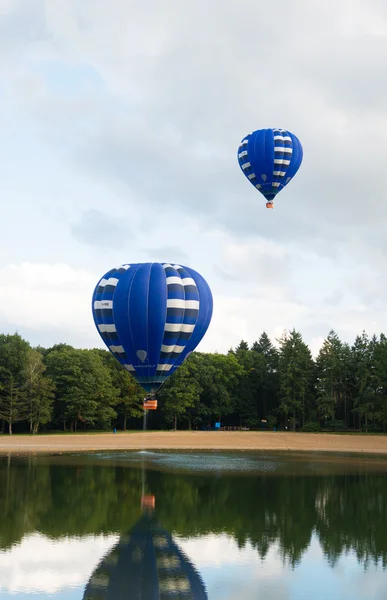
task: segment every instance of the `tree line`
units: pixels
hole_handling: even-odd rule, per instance
[[[225,427],[237,428],[315,431],[324,430],[354,430],[370,432],[387,432],[387,338],[384,334],[370,337],[364,332],[350,345],[342,341],[333,330],[328,334],[315,360],[299,331],[284,332],[275,345],[265,332],[250,346],[243,340],[226,354],[194,352],[167,381],[158,394],[158,410],[149,413],[149,427],[153,429],[176,428],[212,428],[216,422]],[[49,430],[76,431],[80,429],[110,430],[114,427],[125,430],[141,428],[143,390],[108,351],[100,349],[78,349],[66,344],[57,344],[49,348],[33,347],[17,333],[0,335],[0,407],[1,431],[36,433]]]

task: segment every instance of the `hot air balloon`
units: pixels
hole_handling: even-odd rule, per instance
[[[168,263],[138,263],[122,265],[107,272],[96,285],[92,301],[92,311],[95,324],[101,337],[109,349],[122,365],[147,392],[147,396],[144,400],[144,409],[154,411],[157,407],[157,401],[154,396],[168,378],[183,362],[200,342],[207,330],[212,317],[213,303],[211,291],[206,281],[199,273],[189,267]]]
[[[273,208],[275,196],[287,185],[297,172],[302,162],[303,156],[302,146],[298,138],[291,132],[281,129],[262,129],[257,130],[243,138],[238,149],[238,161],[242,171],[256,189],[260,191],[266,199],[266,208]]]

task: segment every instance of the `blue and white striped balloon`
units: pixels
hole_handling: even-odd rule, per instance
[[[138,263],[122,265],[107,272],[98,283],[93,293],[92,310],[95,324],[101,337],[108,348],[124,367],[148,393],[155,394],[166,380],[197,346],[206,332],[211,321],[213,306],[211,290],[202,276],[191,268],[169,263]]]
[[[291,132],[281,129],[260,129],[244,137],[240,144],[238,151],[238,160],[241,170],[254,187],[261,192],[266,199],[266,208],[273,208],[273,201],[275,197],[292,179],[301,165],[303,157],[303,148],[298,138]]]

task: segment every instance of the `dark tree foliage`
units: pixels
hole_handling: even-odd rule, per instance
[[[275,344],[265,332],[251,346],[243,340],[226,354],[194,352],[169,379],[158,395],[158,410],[149,415],[149,427],[153,429],[177,428],[192,429],[214,427],[215,421],[227,428],[267,429],[317,431],[324,429],[335,431],[356,430],[368,432],[387,432],[387,339],[385,335],[369,337],[364,332],[356,338],[352,346],[340,340],[334,331],[330,331],[315,360],[300,333],[294,330],[284,334]],[[0,416],[3,432],[31,432],[57,430],[74,431],[87,429],[108,430],[116,427],[123,430],[141,428],[143,390],[107,351],[98,349],[88,350],[74,348],[66,344],[58,344],[50,348],[33,348],[17,334],[0,336]]]

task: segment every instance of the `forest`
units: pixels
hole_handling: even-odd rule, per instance
[[[149,411],[148,429],[212,429],[217,421],[226,428],[302,431],[346,431],[387,432],[387,337],[383,334],[370,337],[364,332],[356,337],[352,346],[342,341],[334,331],[329,332],[315,360],[299,331],[286,332],[274,343],[265,332],[250,346],[243,340],[226,354],[194,352],[167,381],[158,394],[158,411]],[[51,431],[73,432],[81,430],[132,430],[142,428],[144,392],[108,351],[100,349],[78,349],[66,344],[58,344],[49,348],[33,347],[17,333],[0,335],[0,416],[2,433],[36,433]]]

